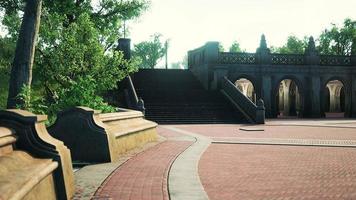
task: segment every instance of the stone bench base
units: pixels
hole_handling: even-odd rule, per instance
[[[157,138],[156,128],[157,124],[151,121],[145,120],[141,112],[123,109],[115,113],[100,114],[100,112],[87,108],[81,107],[77,107],[72,109],[64,111],[58,114],[56,123],[48,129],[52,136],[64,142],[65,145],[71,150],[72,158],[73,160],[81,162],[93,163],[112,162],[118,159],[121,154],[126,152],[131,149],[141,146],[148,142],[155,141]]]

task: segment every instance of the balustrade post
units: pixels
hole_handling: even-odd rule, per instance
[[[121,38],[118,40],[118,44],[117,49],[118,51],[122,51],[124,56],[124,59],[127,60],[131,59],[131,39],[127,38]]]
[[[216,64],[218,62],[219,50],[219,42],[207,42],[204,47],[204,57],[203,59],[205,64]]]
[[[272,97],[272,81],[271,76],[267,75],[266,75],[262,77],[262,98],[264,101],[265,110],[267,118],[268,117],[273,117],[272,112],[272,103],[274,100]]]
[[[305,50],[304,57],[305,55],[305,63],[308,65],[319,65],[320,63],[320,56],[317,50],[316,51],[315,43],[313,37],[310,37],[309,39],[308,46]]]
[[[265,122],[265,112],[264,101],[261,99],[260,98],[257,102],[256,118],[256,123],[259,124],[264,124]]]
[[[262,64],[271,64],[271,55],[270,50],[267,46],[267,42],[266,41],[264,33],[261,37],[260,44],[259,48],[256,51],[256,53],[257,63]]]
[[[356,118],[356,75],[353,75],[352,78],[351,83],[352,81],[351,92],[351,117]]]

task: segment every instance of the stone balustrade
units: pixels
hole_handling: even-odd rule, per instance
[[[74,193],[74,178],[71,159],[69,150],[64,146],[62,142],[51,137],[47,131],[44,122],[48,119],[43,115],[35,115],[26,111],[18,110],[5,110],[0,112],[0,199],[62,199],[71,199]]]
[[[57,119],[54,125],[49,127],[49,131],[52,136],[64,142],[64,143],[71,151],[73,161],[88,163],[114,162],[122,153],[151,141],[155,141],[157,138],[156,128],[157,124],[153,122],[144,119],[142,112],[137,111],[122,109],[119,112],[102,114],[98,111],[83,107],[77,107],[62,112],[58,114]]]

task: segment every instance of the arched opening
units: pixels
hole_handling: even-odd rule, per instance
[[[297,84],[293,80],[289,79],[285,79],[281,81],[280,80],[279,86],[277,90],[276,99],[277,117],[297,117],[301,115],[301,95],[299,91],[300,91]]]
[[[325,87],[325,102],[324,106],[325,114],[326,117],[344,117],[345,107],[345,98],[344,85],[341,81],[334,79],[336,80],[332,80],[328,81]]]
[[[240,78],[235,82],[235,86],[247,97],[253,102],[256,103],[256,94],[255,89],[253,83],[249,80],[245,78]]]

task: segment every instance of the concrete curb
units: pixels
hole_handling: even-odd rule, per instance
[[[196,142],[178,156],[172,165],[169,172],[168,183],[169,194],[171,200],[207,200],[209,199],[201,183],[198,172],[198,167],[199,161],[201,156],[211,143],[211,141],[209,138],[190,132],[186,131],[170,126],[166,126],[163,128],[173,131],[195,138]]]

